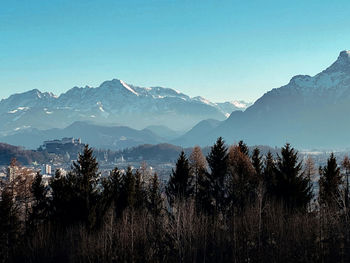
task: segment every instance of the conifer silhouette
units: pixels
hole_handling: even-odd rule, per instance
[[[342,201],[341,187],[342,183],[342,177],[340,173],[340,168],[338,167],[336,159],[332,152],[327,161],[327,165],[319,169],[320,174],[319,185],[320,189],[319,193],[320,201],[322,204],[326,205],[331,208],[335,208],[343,206]]]
[[[276,199],[282,201],[285,206],[290,210],[301,209],[306,209],[309,203],[313,196],[312,187],[310,183],[310,179],[306,177],[302,171],[302,163],[298,161],[298,153],[287,143],[281,150],[281,156],[278,156],[277,161],[275,173],[276,173],[272,193]]]
[[[166,192],[168,197],[169,203],[173,204],[177,198],[177,200],[181,200],[189,198],[193,194],[193,190],[191,172],[189,162],[183,150],[179,156],[176,165],[175,170],[173,170],[166,188]]]

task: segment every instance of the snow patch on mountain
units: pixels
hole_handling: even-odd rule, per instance
[[[101,112],[105,112],[105,110],[104,110],[101,102],[100,101],[96,103],[98,107]]]
[[[128,90],[137,96],[139,96],[139,94],[133,90],[130,86],[127,85],[124,81],[120,80],[120,83]]]
[[[229,103],[233,104],[236,108],[242,109],[246,109],[250,104],[251,106],[251,103],[247,103],[243,101],[233,101]]]
[[[23,127],[18,127],[14,129],[14,131],[18,131],[28,129],[32,127],[30,126],[21,126]]]
[[[195,97],[194,96],[193,100],[206,104],[212,106],[217,106],[216,103],[213,103],[203,97],[199,96]]]
[[[10,114],[14,114],[21,111],[26,111],[30,109],[29,107],[18,107],[18,108],[7,112]]]

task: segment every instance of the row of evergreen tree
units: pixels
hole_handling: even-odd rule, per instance
[[[194,203],[196,213],[212,218],[229,218],[242,214],[253,204],[258,203],[261,210],[271,202],[280,204],[287,213],[309,213],[328,207],[342,214],[346,210],[349,202],[348,179],[350,163],[348,159],[344,160],[343,165],[346,169],[345,182],[333,154],[329,157],[326,167],[319,167],[319,199],[315,195],[313,180],[315,170],[311,161],[304,164],[299,160],[298,152],[288,144],[283,147],[280,154],[275,157],[270,153],[263,157],[257,147],[250,153],[246,144],[242,141],[228,148],[222,138],[218,138],[207,157],[204,157],[199,147],[195,147],[189,158],[182,151],[167,183],[163,187],[156,174],[150,175],[139,170],[134,171],[130,168],[123,172],[117,168],[113,169],[108,177],[101,177],[93,150],[87,146],[65,177],[58,170],[48,186],[44,186],[41,174],[37,175],[31,187],[32,196],[29,217],[22,218],[23,207],[17,204],[15,185],[7,184],[2,187],[0,206],[0,240],[1,260],[5,261],[11,258],[11,254],[16,252],[15,248],[23,246],[23,240],[34,235],[44,225],[55,225],[62,229],[83,225],[88,234],[97,231],[105,224],[106,218],[112,218],[116,222],[121,219],[126,211],[137,211],[150,217],[156,230],[165,221],[175,220],[179,209],[179,204]],[[157,237],[164,242],[165,237]]]
[[[228,149],[220,137],[205,160],[198,146],[197,146],[188,160],[183,151],[177,160],[176,167],[171,176],[166,190],[170,204],[176,200],[194,198],[198,206],[208,213],[229,213],[234,210],[239,211],[243,210],[247,204],[259,199],[264,202],[270,200],[280,202],[289,210],[306,211],[316,201],[320,204],[332,207],[343,207],[348,204],[349,197],[348,188],[348,179],[350,163],[347,157],[344,159],[343,166],[346,170],[346,186],[333,153],[329,157],[326,166],[319,168],[319,199],[315,200],[314,178],[316,173],[313,161],[309,156],[304,166],[299,159],[298,152],[287,143],[281,150],[281,154],[275,158],[269,151],[265,157],[260,154],[259,148],[255,148],[251,154],[246,144],[242,141]]]

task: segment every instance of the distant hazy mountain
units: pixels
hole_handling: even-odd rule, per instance
[[[207,138],[207,136],[211,137],[211,134],[212,130],[219,126],[221,122],[217,120],[209,119],[208,120],[204,120],[200,122],[196,125],[188,132],[184,135],[180,137],[175,139],[171,142],[175,144],[175,145],[192,146],[197,144],[198,145],[203,145],[205,146],[210,145],[215,142],[211,141],[211,143]]]
[[[65,137],[70,137],[81,138],[83,143],[87,143],[96,148],[113,149],[111,150],[123,149],[129,147],[133,147],[142,144],[156,144],[164,141],[164,139],[155,134],[151,131],[146,129],[144,130],[137,130],[123,126],[103,126],[81,122],[76,122],[71,125],[63,129],[52,129],[48,130],[28,129],[24,130],[12,135],[4,136],[0,138],[1,141],[9,144],[27,147],[25,148],[35,149],[42,145],[43,141],[48,140],[59,139]]]
[[[223,113],[224,111],[228,118],[232,112],[237,111],[243,111],[247,108],[253,104],[242,101],[230,101],[232,102],[216,103],[216,104],[221,110]]]
[[[200,129],[192,130],[178,140],[178,144],[187,145],[199,144],[204,145],[211,145],[218,136],[222,136],[230,143],[243,139],[250,145],[258,144],[275,145],[279,146],[287,142],[302,148],[342,148],[350,146],[350,51],[342,51],[336,61],[328,68],[315,76],[301,75],[293,77],[287,85],[272,90],[266,93],[244,112],[234,111],[228,119],[211,128],[207,126]]]
[[[248,104],[238,101],[230,103],[213,103],[201,97],[192,98],[173,89],[157,87],[143,88],[127,84],[120,80],[116,79],[102,83],[98,88],[87,87],[83,88],[76,87],[59,96],[50,93],[43,93],[38,90],[33,90],[20,94],[15,94],[6,99],[0,101],[0,134],[6,135],[29,128],[35,128],[43,130],[53,128],[63,128],[77,121],[86,121],[104,125],[121,125],[141,129],[151,125],[166,126],[172,129],[181,130],[188,129],[203,119],[211,118],[221,120],[226,119],[232,111],[246,108]]]
[[[240,110],[241,111],[245,110],[247,108],[252,105],[252,103],[248,103],[244,101],[232,101],[220,103],[213,103],[204,98],[200,96],[196,96],[198,97],[194,97],[193,100],[198,101],[202,103],[206,104],[218,109],[219,111],[227,117],[229,117],[232,112]]]
[[[165,126],[161,125],[150,125],[152,126],[148,126],[143,130],[148,130],[152,132],[158,136],[164,139],[164,141],[169,141],[174,139],[177,138],[185,133],[185,131],[176,131],[169,128]]]

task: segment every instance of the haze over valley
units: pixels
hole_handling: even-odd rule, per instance
[[[0,139],[4,142],[33,149],[38,148],[44,140],[68,137],[77,137],[97,148],[110,148],[114,150],[145,144],[170,143],[180,146],[191,147],[195,145],[208,146],[220,135],[230,144],[244,139],[249,145],[261,144],[280,147],[288,141],[300,149],[345,149],[350,146],[349,125],[347,121],[350,103],[350,51],[342,51],[334,63],[315,76],[299,75],[292,78],[287,85],[268,91],[253,104],[239,100],[231,100],[230,102],[216,103],[199,96],[191,97],[173,89],[158,87],[143,88],[134,86],[117,79],[106,81],[96,88],[89,87],[81,88],[75,87],[58,96],[48,92],[43,93],[38,90],[32,90],[24,93],[14,94],[0,102]]]

